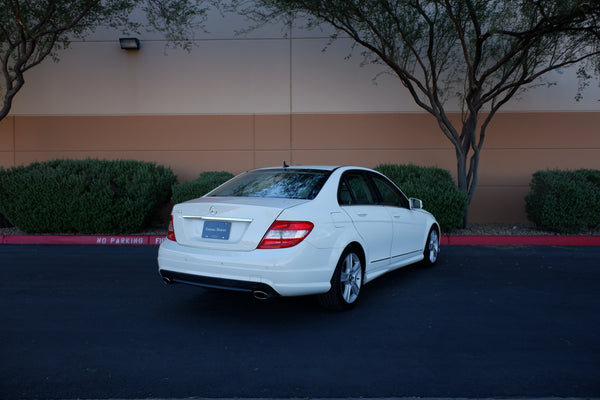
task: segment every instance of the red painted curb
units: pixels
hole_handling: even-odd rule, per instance
[[[575,246],[600,246],[600,236],[443,236],[441,240],[441,244],[446,245],[486,245],[490,246],[515,245],[542,245]]]
[[[165,236],[159,235],[0,235],[0,244],[35,245],[33,244],[56,245],[159,245],[165,240]],[[600,236],[453,236],[442,236],[441,245],[485,245],[490,246],[523,245],[592,246],[600,246]]]
[[[0,244],[15,244],[30,245],[34,244],[63,245],[160,245],[166,236],[152,235],[0,235]]]

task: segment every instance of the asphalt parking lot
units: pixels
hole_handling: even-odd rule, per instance
[[[389,274],[366,286],[359,305],[351,312],[333,313],[322,310],[312,298],[274,299],[262,302],[245,295],[163,284],[156,270],[156,246],[25,246],[0,245],[0,321],[0,399],[247,397],[467,397],[600,397],[600,247],[512,246],[443,246],[439,264],[433,268],[410,267]]]

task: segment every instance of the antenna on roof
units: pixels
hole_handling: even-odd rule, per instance
[[[283,163],[283,168],[288,168],[289,166],[284,160]]]

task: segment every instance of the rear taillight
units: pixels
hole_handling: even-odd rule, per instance
[[[174,229],[173,218],[171,215],[169,226],[168,228],[167,239],[174,241],[176,241],[176,239]]]
[[[306,221],[275,221],[271,226],[263,238],[258,247],[260,249],[288,248],[296,245],[306,238],[307,236],[312,230],[314,226],[313,223]]]

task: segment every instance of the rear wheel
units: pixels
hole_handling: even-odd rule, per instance
[[[352,249],[346,249],[338,262],[332,278],[330,291],[319,296],[319,301],[322,306],[328,309],[341,311],[352,308],[356,304],[361,290],[364,273],[364,268],[360,256]]]
[[[439,233],[435,226],[430,229],[424,250],[424,258],[422,263],[426,266],[430,266],[434,265],[437,261],[439,253],[440,242],[440,238]]]

